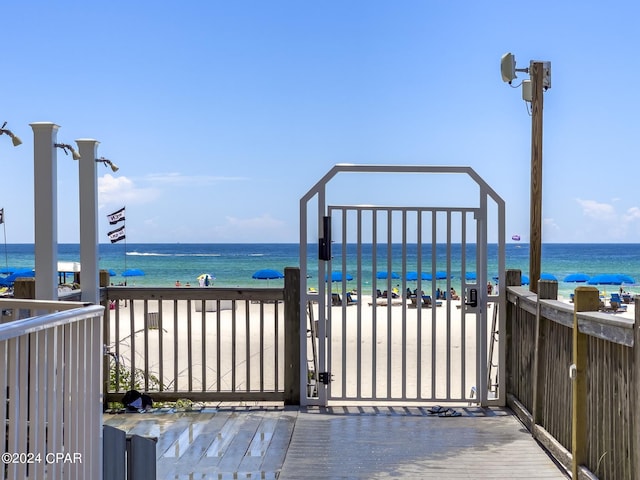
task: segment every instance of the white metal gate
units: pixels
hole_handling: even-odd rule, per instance
[[[303,326],[301,337],[303,362],[302,381],[308,394],[302,403],[319,405],[361,403],[371,404],[468,402],[504,404],[504,382],[500,382],[504,353],[503,342],[499,341],[504,309],[499,295],[489,295],[487,285],[496,277],[498,285],[504,284],[504,202],[470,167],[337,165],[301,199],[300,235]],[[456,201],[456,194],[451,196],[451,206],[433,205],[428,191],[418,191],[410,201],[398,206],[376,205],[369,198],[366,205],[341,204],[339,194],[328,193],[327,185],[342,172],[365,174],[401,173],[410,175],[443,174],[467,176],[477,188],[476,205]],[[488,224],[495,224],[494,243],[488,244]],[[488,202],[494,203],[493,215],[489,215]],[[336,204],[329,200],[329,196],[337,198]],[[489,260],[494,271],[488,272]]]

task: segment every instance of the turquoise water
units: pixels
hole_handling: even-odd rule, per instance
[[[99,265],[101,269],[113,269],[117,274],[111,281],[117,284],[125,281],[121,274],[127,267],[144,270],[145,276],[126,278],[127,285],[146,286],[173,286],[178,279],[182,284],[198,285],[197,277],[204,272],[215,277],[214,286],[236,287],[282,286],[282,280],[261,281],[252,279],[252,274],[259,269],[268,268],[283,271],[285,267],[299,265],[299,244],[129,244],[125,244],[100,244]],[[559,291],[567,296],[577,285],[561,282],[566,275],[579,272],[594,275],[602,273],[622,273],[633,277],[640,283],[640,244],[543,244],[542,249],[542,271],[554,274],[559,280]],[[0,246],[0,267],[34,267],[34,246],[27,244],[7,244],[5,253],[4,246]],[[529,244],[508,244],[506,250],[506,267],[519,269],[528,274]],[[451,261],[452,285],[458,289],[461,273],[461,246],[451,245]],[[79,261],[79,244],[60,244],[58,260]],[[309,286],[317,286],[317,246],[309,245]],[[392,270],[401,274],[403,254],[400,244],[391,247]],[[416,270],[418,253],[416,245],[408,245],[405,257],[407,271]],[[361,265],[363,276],[363,290],[369,290],[375,277],[369,260]],[[385,245],[376,245],[377,271],[387,271],[387,250]],[[437,245],[435,254],[437,270],[447,270],[447,253],[444,245]],[[497,245],[490,245],[488,249],[488,271],[491,276],[497,274]],[[346,252],[347,271],[355,277],[357,267],[353,259],[356,247],[349,245]],[[421,252],[423,269],[429,271],[432,253],[430,245],[424,245]],[[334,271],[341,266],[342,256],[340,245],[333,245]],[[474,246],[467,246],[467,271],[475,271],[475,266],[469,259],[473,258]],[[365,258],[371,258],[371,245],[364,245],[363,252]],[[640,287],[624,286],[629,291],[640,293]],[[355,288],[356,280],[347,283],[348,288]],[[376,280],[385,289],[387,284],[385,280]],[[392,280],[393,285],[402,285],[402,280]],[[416,282],[407,282],[407,286],[413,287]],[[618,288],[609,286],[609,290]]]

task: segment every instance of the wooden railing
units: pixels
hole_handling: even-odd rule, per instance
[[[104,360],[105,396],[107,402],[120,401],[127,390],[135,389],[150,395],[154,401],[172,401],[187,399],[196,402],[222,402],[282,401],[286,404],[299,404],[300,379],[299,358],[299,268],[286,268],[284,288],[254,288],[242,289],[205,287],[159,288],[107,287],[103,289],[104,304],[107,308],[103,334],[109,355]]]
[[[640,330],[640,297],[635,298],[635,320],[608,313],[598,312],[598,293],[594,286],[576,289],[575,306],[557,300],[557,282],[539,281],[537,295],[522,287],[509,286],[507,290],[507,329],[505,337],[507,352],[507,382],[508,402],[535,436],[568,471],[573,471],[579,478],[634,479],[640,475],[639,428],[637,419],[640,395]],[[507,271],[507,285],[519,285],[520,271]]]
[[[52,302],[29,300],[0,299],[0,357],[3,367],[0,371],[0,417],[5,423],[0,479],[10,478],[15,479],[67,478],[74,479],[102,478],[102,438],[101,371],[103,351],[101,338],[103,307],[72,302]]]

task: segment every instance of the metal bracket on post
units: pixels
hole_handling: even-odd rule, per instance
[[[330,372],[319,372],[318,377],[319,381],[323,384],[327,385],[330,383],[331,379],[332,376],[331,376]]]

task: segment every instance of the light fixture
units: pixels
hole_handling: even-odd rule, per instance
[[[13,145],[18,146],[22,144],[22,142],[18,136],[14,135],[10,130],[3,128],[6,126],[7,122],[5,121],[0,129],[0,135],[5,134],[11,137]]]
[[[72,158],[75,160],[80,160],[81,156],[80,155],[72,146],[68,144],[63,144],[57,143],[53,145],[56,146],[54,147],[60,148],[64,151],[65,155],[68,155],[68,151],[66,150],[70,150],[72,154]]]
[[[105,167],[109,166],[114,173],[118,171],[119,167],[116,165],[110,160],[103,157],[99,157],[101,158],[94,160],[99,163],[104,163]]]

